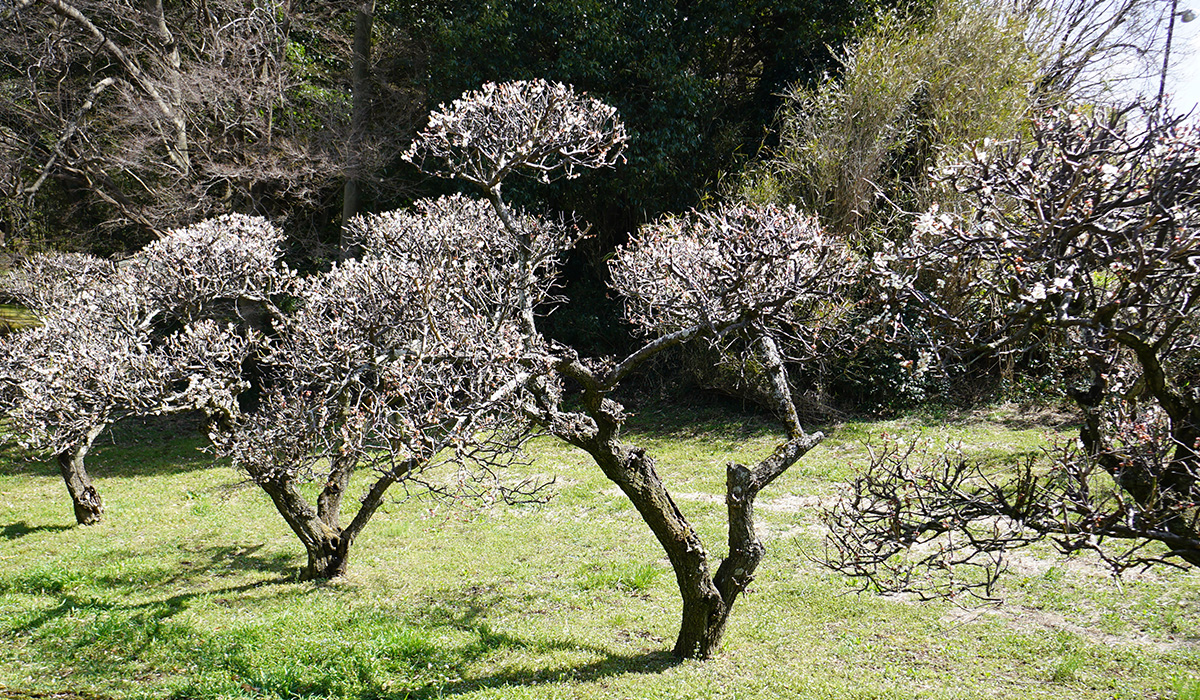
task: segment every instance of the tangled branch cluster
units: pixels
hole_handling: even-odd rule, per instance
[[[506,228],[489,202],[460,195],[435,199],[418,200],[410,210],[398,210],[356,219],[350,225],[350,239],[368,256],[385,256],[428,266],[437,258],[455,270],[456,279],[471,280],[472,294],[489,296],[476,298],[477,308],[496,310],[517,305],[515,296],[522,281],[519,265],[518,241]],[[541,287],[534,292],[533,304],[545,300],[557,271],[557,256],[576,242],[581,233],[572,225],[518,212],[515,225],[529,236],[529,263]]]
[[[961,277],[964,266],[972,272],[969,286],[955,294],[982,300],[1000,300],[1002,324],[995,324],[997,314],[987,313],[976,327],[978,340],[997,346],[1043,325],[1083,329],[1113,335],[1173,336],[1172,342],[1194,342],[1174,329],[1194,312],[1200,275],[1200,190],[1200,131],[1171,122],[1143,131],[1127,122],[1125,112],[1102,118],[1055,110],[1036,124],[1033,143],[977,147],[970,161],[944,170],[947,183],[976,198],[969,217],[932,210],[920,216],[913,228],[917,245],[906,253],[907,260],[920,262],[907,268],[901,284],[910,286],[919,271]],[[967,318],[950,312],[946,301],[931,293],[922,300],[931,314],[947,316],[960,326]]]
[[[402,157],[428,173],[447,178],[459,178],[487,190],[495,189],[512,172],[531,171],[545,183],[560,177],[575,178],[579,169],[613,166],[618,160],[628,138],[614,108],[598,100],[574,92],[572,87],[540,80],[486,83],[477,91],[469,91],[449,106],[442,105],[430,115],[429,123]]]
[[[294,275],[281,261],[283,232],[263,218],[230,213],[176,231],[144,247],[127,265],[127,274],[138,280],[147,302],[164,313],[183,322],[199,319],[216,312],[213,306],[234,301],[268,303],[273,296],[287,292]]]
[[[1007,566],[1009,552],[1049,538],[1064,555],[1092,551],[1115,573],[1156,564],[1183,566],[1200,548],[1200,489],[1194,489],[1189,500],[1176,499],[1148,506],[1140,503],[1103,473],[1098,461],[1075,442],[1062,443],[1041,454],[998,465],[967,459],[955,444],[940,449],[923,440],[906,443],[887,435],[881,445],[872,446],[868,465],[847,487],[845,495],[821,514],[828,529],[825,564],[859,579],[863,587],[882,592],[913,592],[926,599],[965,592],[987,598]]]
[[[338,456],[382,460],[388,472],[412,459],[423,467],[444,448],[467,442],[501,412],[513,393],[500,391],[520,370],[517,337],[511,320],[477,312],[479,297],[488,298],[486,286],[469,284],[469,270],[451,260],[435,258],[419,261],[376,257],[346,263],[325,274],[307,278],[296,289],[304,306],[286,321],[277,339],[268,341],[261,362],[268,367],[268,391],[259,410],[239,420],[231,432],[213,434],[222,451],[257,479],[303,478],[319,460]]]
[[[798,212],[792,207],[782,208],[771,205],[725,205],[713,211],[670,217],[642,228],[635,240],[620,248],[610,268],[614,288],[626,299],[627,318],[642,328],[660,332],[695,326],[718,328],[750,313],[784,316],[806,302],[830,295],[855,267],[853,256],[844,246],[827,235],[813,217]]]
[[[57,307],[69,301],[87,289],[98,288],[110,283],[116,276],[117,268],[111,261],[80,253],[48,253],[21,259],[11,272],[4,277],[2,293],[10,300],[25,307],[38,314],[49,314]]]
[[[941,457],[910,466],[909,455],[885,450],[851,489],[848,500],[831,514],[836,568],[864,576],[883,588],[916,586],[915,570],[931,573],[984,558],[983,575],[964,587],[992,585],[1002,550],[1051,536],[1063,551],[1096,550],[1116,572],[1152,562],[1200,564],[1200,244],[1200,132],[1171,119],[1135,127],[1128,112],[1091,115],[1056,110],[1034,125],[1032,144],[980,145],[969,161],[944,171],[947,181],[974,199],[966,215],[931,211],[917,219],[912,243],[903,251],[875,256],[874,272],[900,300],[923,312],[926,324],[956,331],[972,351],[1021,352],[1046,343],[1070,355],[1078,376],[1066,378],[1066,392],[1084,413],[1078,444],[1023,465],[1012,482],[992,482],[978,466]]]

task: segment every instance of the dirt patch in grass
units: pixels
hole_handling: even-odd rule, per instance
[[[972,419],[1000,424],[1009,429],[1020,430],[1043,428],[1063,428],[1082,422],[1082,413],[1074,406],[1051,404],[1041,405],[1024,402],[1010,402],[973,410],[969,413]]]
[[[1162,653],[1177,651],[1188,651],[1200,649],[1200,640],[1182,638],[1156,639],[1145,633],[1115,634],[1071,622],[1064,615],[1050,611],[1020,607],[974,608],[954,607],[940,617],[941,621],[958,627],[989,619],[1004,620],[1011,629],[1026,632],[1040,629],[1055,632],[1066,632],[1094,643],[1116,648],[1136,648],[1149,649]]]
[[[1084,553],[1069,557],[1057,556],[1039,556],[1018,550],[1006,553],[1005,558],[1008,568],[1008,575],[1031,576],[1047,576],[1054,569],[1077,580],[1109,580],[1113,578],[1112,570],[1097,557]],[[1153,582],[1161,582],[1166,580],[1164,569],[1149,568],[1126,570],[1119,579],[1124,582],[1146,581]]]
[[[809,496],[790,495],[777,498],[760,500],[755,503],[757,507],[768,511],[793,513],[829,504],[831,499],[818,496]],[[685,501],[714,504],[725,504],[725,494],[697,492],[673,492],[672,497],[679,501]],[[603,490],[604,495],[616,497],[624,496],[618,487]]]
[[[1144,633],[1115,634],[1073,623],[1060,614],[1044,610],[1022,609],[1018,611],[1001,610],[998,614],[1008,619],[1011,626],[1018,629],[1040,628],[1056,632],[1066,632],[1086,639],[1094,643],[1120,648],[1142,647],[1152,649],[1160,652],[1179,651],[1200,649],[1200,641],[1180,638],[1155,639]]]
[[[798,512],[815,508],[826,507],[832,504],[832,499],[819,496],[809,496],[789,495],[760,502],[757,506],[765,510],[780,512]]]

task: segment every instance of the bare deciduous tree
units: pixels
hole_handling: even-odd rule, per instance
[[[1074,101],[1095,101],[1111,104],[1114,96],[1127,99],[1131,92],[1161,70],[1166,41],[1165,33],[1173,6],[1152,0],[1002,0],[998,6],[1030,19],[1026,33],[1029,46],[1038,59],[1041,73],[1039,92],[1065,94]]]
[[[0,396],[8,418],[25,446],[51,451],[72,498],[77,522],[90,525],[99,521],[104,506],[86,471],[84,461],[95,439],[110,425],[126,417],[201,408],[210,402],[229,404],[238,386],[210,381],[213,368],[220,368],[219,376],[236,376],[248,348],[238,335],[229,333],[213,321],[200,321],[158,343],[152,338],[155,312],[126,280],[96,290],[83,292],[42,319],[41,327],[12,334],[3,341],[4,358],[0,362]],[[203,358],[204,367],[197,367],[197,358]]]
[[[0,184],[7,200],[2,221],[9,234],[92,235],[94,240],[72,244],[111,251],[210,216],[233,211],[301,221],[336,195],[347,175],[363,191],[381,188],[378,168],[399,154],[396,146],[412,128],[418,95],[377,76],[369,55],[359,57],[339,28],[343,5],[223,0],[195,3],[76,0],[35,0],[0,9]],[[389,60],[407,49],[402,41],[387,43],[380,60]],[[354,92],[340,74],[341,63],[354,64]],[[97,233],[125,236],[125,244],[104,241]],[[358,48],[370,45],[371,25],[366,24]],[[371,121],[368,116],[384,110],[389,118]],[[53,214],[53,226],[37,219]]]

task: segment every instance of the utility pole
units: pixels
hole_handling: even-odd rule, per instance
[[[1163,65],[1160,75],[1160,84],[1156,104],[1156,112],[1161,110],[1165,92],[1165,85],[1169,67],[1170,54],[1176,15],[1185,23],[1195,20],[1195,13],[1191,10],[1178,11],[1178,0],[1171,0],[1171,10],[1169,18],[1168,29],[1164,53]]]

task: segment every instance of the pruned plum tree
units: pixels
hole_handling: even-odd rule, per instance
[[[41,326],[4,337],[0,359],[0,404],[16,430],[16,436],[28,446],[49,450],[55,457],[74,504],[79,524],[98,523],[103,510],[102,500],[87,473],[84,460],[95,439],[111,424],[129,416],[233,406],[237,394],[245,388],[240,369],[252,349],[251,337],[231,326],[250,303],[269,306],[271,297],[290,282],[290,273],[278,263],[281,233],[263,219],[231,215],[169,233],[120,267],[106,260],[72,253],[30,257],[2,281],[5,290],[39,314]]]
[[[980,555],[986,575],[974,580],[990,587],[1004,550],[1051,536],[1065,552],[1095,550],[1116,570],[1153,563],[1200,566],[1200,246],[1200,135],[1194,127],[1154,111],[1145,119],[1129,108],[1105,112],[1052,111],[1035,122],[1031,141],[979,145],[969,161],[947,169],[942,175],[972,203],[964,212],[928,212],[917,219],[911,247],[876,256],[876,272],[889,290],[923,312],[923,322],[970,350],[1012,353],[1052,343],[1076,371],[1066,377],[1066,392],[1084,414],[1077,446],[1054,449],[1041,464],[1027,464],[1006,479],[952,455],[919,461],[885,448],[852,486],[848,500],[829,514],[833,535],[832,565],[889,588],[917,587],[924,578],[894,564],[929,542],[946,556],[917,557],[910,562],[927,572]]]
[[[647,332],[646,342],[627,357],[611,362],[590,362],[571,349],[546,342],[537,331],[536,298],[525,290],[540,288],[538,262],[564,248],[539,249],[535,231],[512,214],[501,194],[501,183],[512,173],[524,172],[545,180],[574,176],[579,169],[612,166],[619,158],[626,136],[612,108],[562,85],[533,81],[484,86],[435,113],[406,156],[430,173],[462,180],[481,188],[515,243],[521,344],[551,371],[530,375],[525,413],[550,433],[588,453],[605,474],[626,494],[661,544],[675,572],[683,604],[682,621],[674,653],[683,658],[709,658],[716,650],[736,598],[746,589],[765,550],[753,527],[753,502],[758,493],[823,439],[821,433],[806,433],[800,425],[774,337],[779,331],[802,329],[824,310],[819,300],[843,284],[854,265],[848,251],[824,235],[815,221],[788,208],[728,206],[712,212],[669,218],[647,227],[618,254],[612,265],[614,288],[627,299],[629,318]],[[728,466],[726,500],[729,510],[729,554],[713,572],[702,540],[675,503],[647,451],[621,439],[625,411],[610,395],[645,360],[681,343],[725,338],[742,333],[757,344],[789,437],[755,467]],[[577,387],[579,410],[567,409],[555,388],[560,378]]]
[[[73,502],[78,524],[95,524],[103,513],[103,503],[85,468],[84,460],[96,438],[110,425],[126,417],[195,409],[212,402],[231,402],[237,386],[210,381],[213,367],[221,369],[217,376],[236,376],[248,348],[241,338],[208,319],[191,325],[165,339],[156,338],[153,322],[158,314],[127,280],[78,294],[41,319],[41,326],[13,334],[3,340],[4,355],[0,362],[0,402],[23,444],[52,452]]]
[[[212,437],[220,453],[228,457],[267,493],[307,551],[304,579],[328,579],[345,573],[352,544],[384,501],[389,488],[400,482],[419,483],[445,490],[447,481],[426,481],[426,471],[452,464],[462,477],[448,480],[463,490],[452,495],[536,499],[538,484],[503,485],[494,470],[511,459],[525,432],[519,411],[525,382],[531,371],[516,316],[515,245],[486,203],[456,197],[418,203],[414,213],[399,212],[357,220],[352,226],[365,255],[299,281],[293,293],[301,307],[280,323],[273,338],[263,338],[264,393],[257,411],[227,414]],[[342,502],[355,472],[372,469],[372,479],[358,508],[344,525],[341,519]],[[314,481],[321,486],[315,505],[304,497],[300,485]]]

